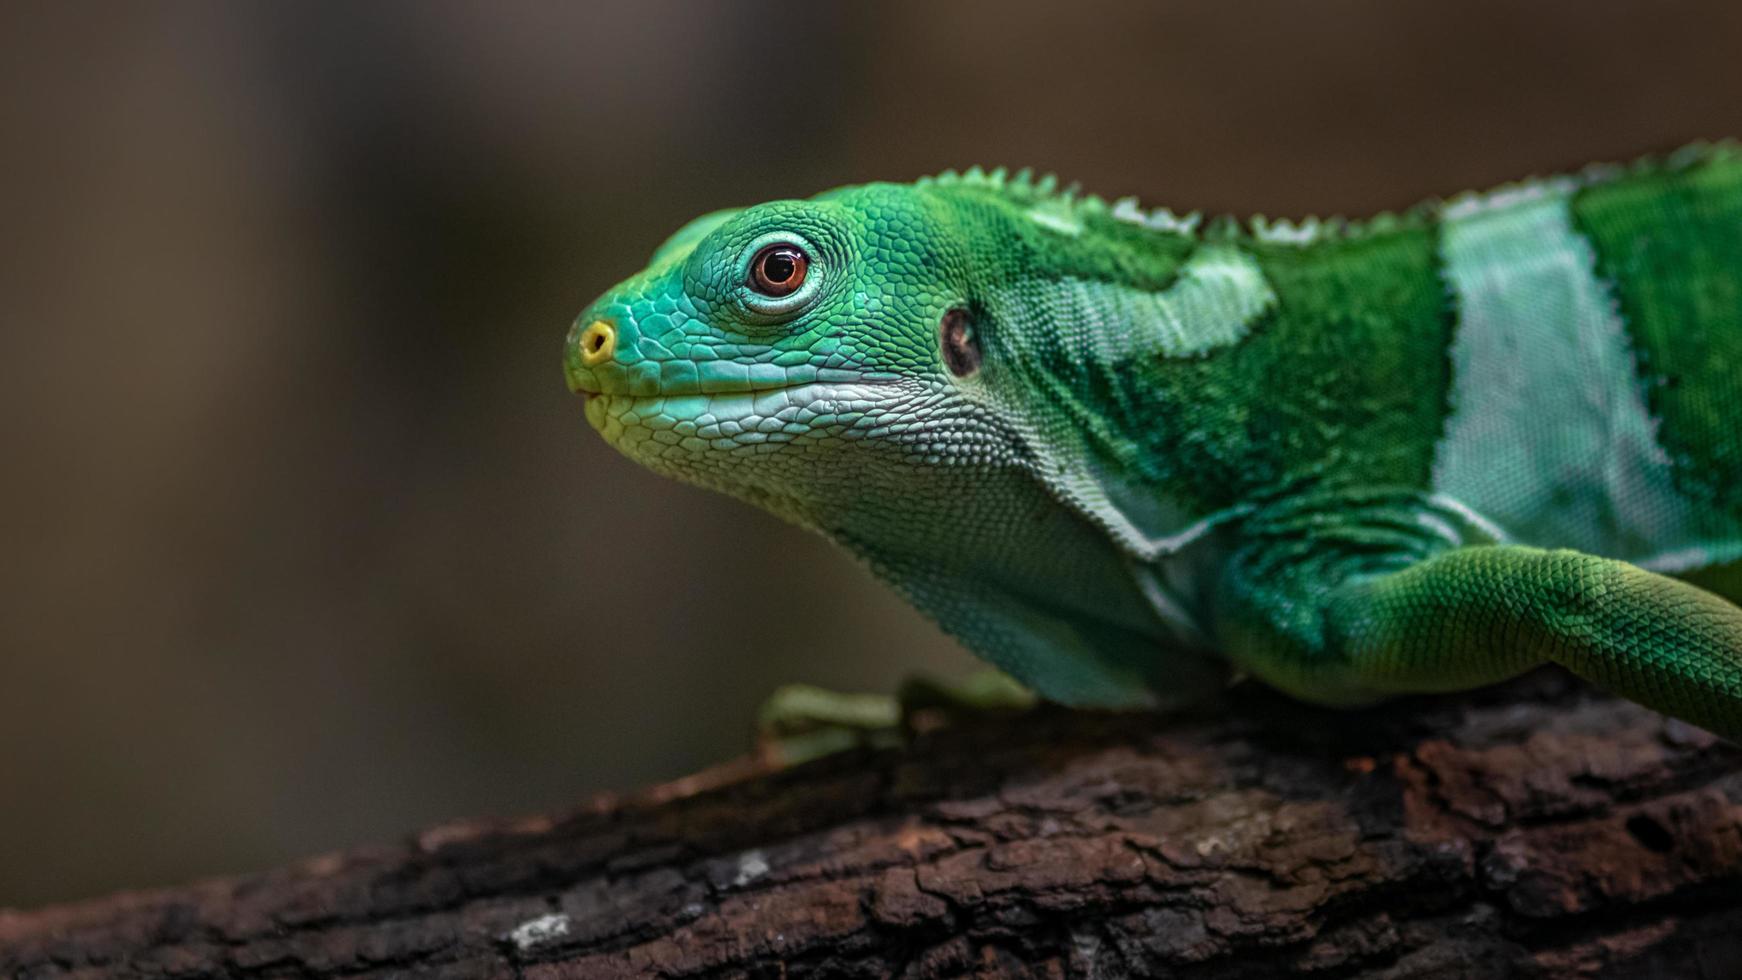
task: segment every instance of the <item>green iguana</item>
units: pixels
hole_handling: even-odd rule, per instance
[[[1358,223],[1209,220],[1061,190],[1053,179],[974,169],[903,184],[878,183],[705,215],[662,244],[644,271],[609,291],[578,318],[566,344],[566,377],[607,442],[655,471],[734,495],[836,540],[962,643],[1047,699],[1078,706],[1176,705],[1247,673],[1301,699],[1335,706],[1488,684],[1552,661],[1616,693],[1736,739],[1742,738],[1742,434],[1742,148],[1693,146],[1665,159],[1525,182]]]

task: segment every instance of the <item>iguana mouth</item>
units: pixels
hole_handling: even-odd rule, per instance
[[[698,379],[694,380],[651,377],[632,379],[627,385],[615,379],[608,385],[601,384],[596,376],[583,378],[595,384],[595,389],[573,384],[572,390],[590,400],[596,396],[614,399],[650,399],[736,395],[754,395],[777,391],[832,385],[853,386],[877,386],[897,383],[901,378],[888,374],[865,374],[837,369],[817,369],[809,371],[794,372],[798,376],[777,380]]]

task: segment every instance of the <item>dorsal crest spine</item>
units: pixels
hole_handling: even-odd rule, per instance
[[[1078,183],[1063,185],[1054,173],[1037,175],[1030,167],[1012,172],[1000,167],[989,170],[976,166],[918,178],[918,186],[969,187],[987,190],[1028,211],[1038,222],[1073,235],[1087,218],[1107,218],[1162,233],[1218,241],[1248,240],[1268,245],[1304,247],[1324,242],[1355,240],[1421,227],[1443,217],[1454,217],[1520,200],[1570,182],[1580,187],[1609,182],[1634,175],[1687,169],[1706,163],[1742,158],[1742,144],[1726,140],[1688,145],[1668,154],[1645,155],[1626,163],[1594,163],[1572,174],[1539,176],[1485,190],[1462,193],[1447,200],[1429,199],[1402,211],[1385,211],[1357,221],[1338,215],[1327,217],[1309,216],[1298,220],[1269,218],[1260,214],[1243,221],[1231,215],[1218,215],[1206,220],[1201,211],[1179,214],[1165,207],[1144,208],[1134,196],[1121,197],[1111,204],[1097,195],[1083,193]]]
[[[1030,167],[1010,173],[1004,167],[987,170],[974,165],[963,171],[947,170],[935,175],[918,178],[916,184],[944,187],[970,187],[988,190],[1044,219],[1045,223],[1056,226],[1092,217],[1108,218],[1165,233],[1194,236],[1202,220],[1200,212],[1180,215],[1165,207],[1142,209],[1136,197],[1124,197],[1110,205],[1101,196],[1083,193],[1080,184],[1072,183],[1061,187],[1059,177],[1050,173],[1037,176]]]

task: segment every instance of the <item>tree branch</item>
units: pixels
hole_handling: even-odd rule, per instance
[[[1593,976],[1739,976],[1742,965],[1742,753],[1695,729],[1598,695],[1550,671],[1470,697],[1408,701],[1367,713],[1320,712],[1253,690],[1191,718],[1108,716],[1046,709],[1013,718],[984,718],[921,735],[905,748],[848,752],[780,773],[748,760],[635,796],[604,799],[564,818],[442,826],[399,846],[324,857],[276,872],[30,912],[0,912],[0,975],[32,977],[579,977],[708,976],[1268,977],[1291,971],[1332,977]]]

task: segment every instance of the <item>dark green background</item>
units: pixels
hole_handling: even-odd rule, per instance
[[[560,381],[558,349],[571,317],[687,218],[716,207],[982,162],[1051,168],[1097,191],[1190,209],[1351,213],[1742,130],[1742,4],[1337,1],[1332,3],[1006,3],[274,4],[8,4],[0,15],[0,333],[3,549],[0,577],[0,907],[266,866],[317,851],[385,839],[447,817],[560,809],[595,791],[667,778],[739,751],[757,700],[782,680],[881,689],[920,665],[958,673],[969,661],[826,545],[739,505],[655,479],[605,449]]]

